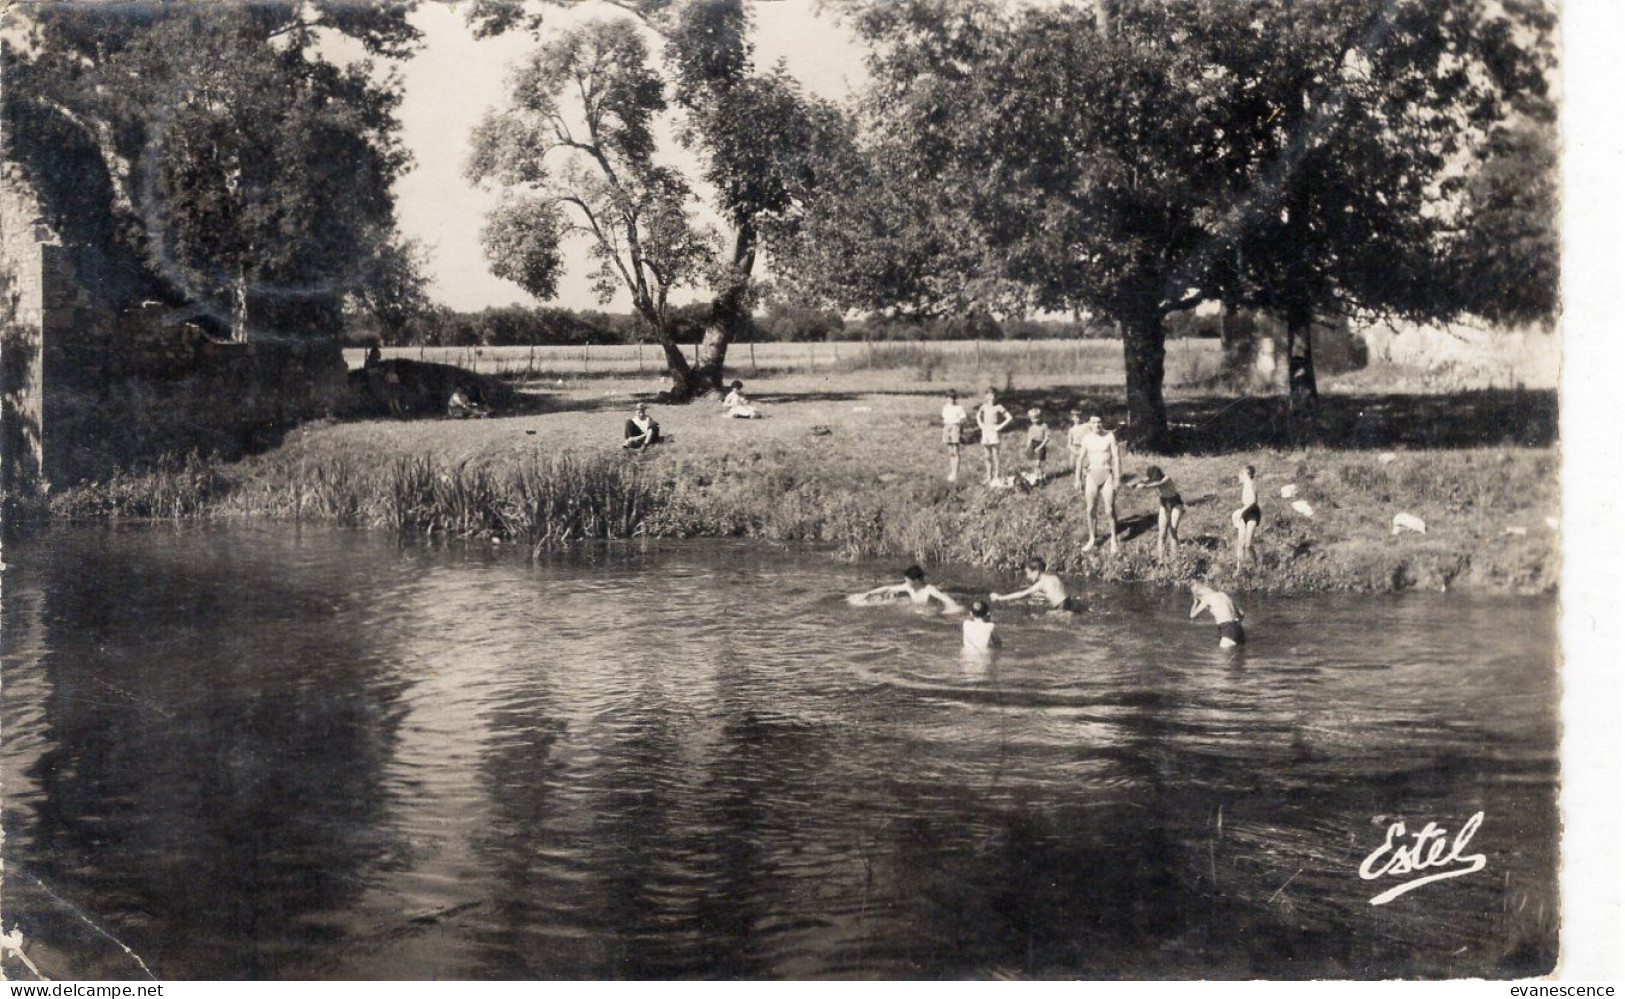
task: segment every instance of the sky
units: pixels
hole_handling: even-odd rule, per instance
[[[411,17],[424,36],[418,54],[400,66],[405,90],[400,110],[404,141],[414,154],[415,168],[397,182],[399,226],[406,237],[420,239],[429,251],[430,295],[439,302],[458,310],[475,310],[494,305],[539,304],[516,285],[490,275],[478,238],[485,211],[498,199],[497,191],[476,189],[463,175],[470,131],[485,112],[501,103],[509,67],[539,43],[536,37],[520,31],[477,41],[465,23],[461,4],[423,4]],[[779,60],[812,93],[835,100],[844,99],[863,79],[860,50],[843,27],[817,10],[815,0],[757,0],[752,5],[756,28],[756,64],[764,69]],[[567,272],[552,304],[575,308],[605,308],[593,293],[583,244],[569,247]],[[608,6],[591,3],[550,14],[544,32],[556,32],[592,18],[628,16]],[[630,305],[623,295],[606,307],[623,311]],[[673,295],[680,302],[691,296]]]

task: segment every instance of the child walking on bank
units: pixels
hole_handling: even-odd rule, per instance
[[[1011,413],[997,401],[996,390],[990,386],[985,393],[984,402],[976,409],[976,421],[980,431],[987,482],[991,484],[1001,477],[999,452],[1002,433],[1014,419]]]
[[[1256,472],[1254,466],[1249,464],[1237,475],[1241,488],[1241,507],[1233,511],[1231,519],[1237,531],[1237,568],[1253,557],[1252,544],[1255,531],[1261,520],[1261,510],[1257,500]]]
[[[1050,438],[1050,429],[1045,422],[1042,411],[1036,407],[1028,410],[1029,426],[1026,441],[1026,450],[1030,463],[1030,475],[1033,486],[1040,485],[1044,482],[1045,466]]]
[[[1153,465],[1147,468],[1143,479],[1139,482],[1132,484],[1130,488],[1143,489],[1155,488],[1158,492],[1159,505],[1157,545],[1156,550],[1160,561],[1164,555],[1164,546],[1167,541],[1169,554],[1177,554],[1179,541],[1178,528],[1184,512],[1184,502],[1173,481],[1159,466]]]
[[[965,408],[961,405],[956,391],[950,390],[941,412],[942,426],[942,442],[949,450],[949,466],[947,481],[951,483],[957,481],[960,463],[961,447],[965,441],[964,432],[969,416]]]

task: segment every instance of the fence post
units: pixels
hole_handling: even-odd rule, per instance
[[[982,348],[981,341],[979,338],[974,341],[975,345],[975,361],[976,369],[979,373],[982,367]]]

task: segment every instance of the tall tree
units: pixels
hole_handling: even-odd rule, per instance
[[[370,63],[336,66],[320,56],[321,38],[336,32],[359,41],[369,54],[395,59],[410,53],[419,35],[406,19],[411,3],[359,5],[333,0],[234,5],[181,2],[158,5],[39,4],[20,12],[12,25],[24,29],[20,43],[8,37],[4,54],[6,155],[26,164],[48,210],[81,257],[82,275],[114,299],[140,297],[205,304],[241,337],[251,326],[276,335],[334,331],[343,295],[362,284],[394,234],[392,181],[409,161],[396,136],[397,80],[374,76]]]
[[[885,275],[899,296],[917,296],[958,278],[997,289],[999,278],[1017,282],[1043,307],[1089,311],[1121,323],[1131,433],[1152,448],[1170,444],[1162,395],[1164,318],[1207,298],[1280,312],[1291,330],[1294,396],[1307,406],[1314,396],[1308,321],[1331,307],[1439,317],[1460,306],[1441,281],[1443,252],[1455,227],[1452,173],[1501,116],[1540,88],[1549,23],[1536,0],[1490,5],[1477,0],[1329,0],[1308,11],[1289,0],[1106,0],[1088,7],[1015,9],[986,0],[858,0],[845,6],[873,51],[866,120],[871,176],[892,189],[859,202],[828,198],[819,204],[853,240],[879,233],[882,252],[812,256],[813,265],[857,263],[859,287]],[[934,252],[920,265],[890,249],[905,241]],[[889,257],[914,269],[889,275],[872,262]],[[871,212],[852,220],[853,203]]]
[[[618,30],[630,33],[633,22],[664,39],[662,67],[648,64],[649,86],[664,82],[674,98],[678,140],[699,158],[701,178],[711,191],[727,231],[716,238],[700,233],[707,248],[702,260],[685,257],[684,278],[711,291],[710,317],[694,364],[675,348],[659,314],[661,294],[671,288],[651,273],[641,302],[630,243],[618,249],[627,266],[615,270],[666,353],[674,397],[685,398],[721,389],[728,345],[748,331],[760,262],[774,243],[795,231],[801,206],[820,180],[821,167],[831,160],[827,148],[842,141],[845,123],[832,107],[807,95],[780,66],[762,72],[754,66],[750,18],[743,0],[629,0],[613,5],[637,17]],[[507,0],[478,0],[468,17],[480,35],[518,29],[542,32],[547,5]],[[670,173],[663,188],[672,198],[661,211],[674,224],[693,215],[686,179]],[[523,243],[545,256],[558,226],[530,210],[539,231]],[[668,109],[664,103],[646,108],[648,126]],[[605,240],[586,227],[602,263]],[[498,209],[511,223],[519,209],[511,205]],[[506,183],[521,187],[530,182],[514,173]],[[551,195],[544,202],[568,205]],[[552,281],[540,285],[552,294]]]
[[[1456,281],[1458,272],[1515,256],[1536,269],[1552,256],[1533,241],[1492,244],[1469,238],[1514,217],[1521,194],[1497,182],[1500,174],[1472,168],[1498,151],[1524,153],[1505,123],[1552,115],[1545,80],[1552,67],[1551,14],[1538,2],[1503,3],[1342,0],[1317,6],[1312,17],[1291,0],[1250,0],[1209,6],[1193,24],[1192,44],[1203,49],[1225,143],[1220,154],[1234,171],[1226,218],[1209,253],[1220,260],[1223,295],[1232,304],[1252,306],[1279,315],[1287,330],[1288,394],[1299,431],[1314,433],[1318,403],[1310,326],[1319,315],[1362,313],[1434,322],[1494,308],[1493,300]],[[1521,222],[1543,213],[1548,232],[1555,216],[1553,201],[1534,194]]]
[[[561,269],[560,241],[572,233],[586,237],[597,265],[595,284],[604,302],[623,289],[666,357],[674,396],[686,398],[701,390],[676,340],[670,298],[672,291],[694,282],[710,259],[709,241],[690,216],[691,191],[680,173],[656,161],[655,119],[666,107],[661,81],[649,64],[648,50],[634,21],[600,20],[565,31],[536,49],[512,74],[506,107],[488,114],[475,130],[467,172],[473,180],[501,184],[507,196],[487,221],[482,238],[496,274],[515,280],[539,299],[553,296]]]

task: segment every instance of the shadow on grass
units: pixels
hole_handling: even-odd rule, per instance
[[[1547,448],[1557,440],[1558,400],[1554,389],[1476,389],[1445,394],[1322,394],[1320,446],[1338,449],[1422,448],[1455,449],[1502,446]],[[1178,453],[1217,454],[1298,444],[1284,399],[1278,396],[1208,396],[1170,400],[1169,419]],[[1067,411],[1077,405],[1087,414],[1100,414],[1109,426],[1121,426],[1128,417],[1121,396],[1113,393],[1070,393],[1063,389],[1013,391],[1001,396],[1001,402],[1018,415],[1035,406],[1044,410],[1053,428],[1065,431]]]

